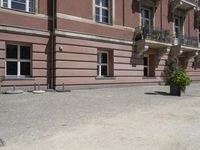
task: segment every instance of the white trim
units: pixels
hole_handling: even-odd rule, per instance
[[[113,16],[114,12],[114,7],[115,9],[114,4],[115,6],[114,0],[107,0],[108,2],[108,7],[106,7],[102,6],[102,1],[100,0],[100,5],[96,5],[96,1],[94,0],[93,1],[93,20],[98,23],[103,23],[111,25],[114,23],[114,14]],[[107,15],[108,19],[108,22],[103,22],[102,17],[102,11],[103,9],[108,11],[108,17]],[[100,19],[98,22],[96,19],[96,8],[99,8],[100,12],[99,15],[100,13]]]
[[[125,40],[116,39],[109,37],[105,37],[93,35],[81,33],[77,33],[66,31],[64,31],[56,30],[55,33],[57,35],[69,37],[80,38],[89,40],[100,41],[104,41],[113,43],[124,44],[133,45],[133,41]]]
[[[18,3],[25,4],[25,10],[15,9],[12,7],[12,0],[8,0],[8,6],[6,7],[3,6],[3,2],[1,2],[1,6],[2,8],[6,8],[19,11],[27,12],[34,13],[35,11],[35,7],[37,6],[34,6],[33,11],[34,12],[30,12],[29,5],[30,0],[26,0],[25,3],[21,2],[16,2]],[[2,1],[4,0],[0,0]],[[36,0],[32,0],[34,1]],[[35,4],[35,3],[34,2],[34,4]]]
[[[105,77],[109,76],[109,52],[108,51],[98,50],[97,53],[97,57],[101,56],[102,57],[102,54],[106,54],[107,56],[107,63],[103,63],[101,62],[101,58],[97,58],[99,59],[99,63],[97,59],[97,69],[99,66],[99,71],[97,75],[99,77]],[[101,74],[101,70],[102,66],[106,66],[107,68],[107,76],[105,76]],[[99,55],[100,53],[101,55]]]
[[[151,30],[152,26],[152,20],[153,22],[152,18],[151,14],[152,16],[152,10],[148,8],[142,7],[141,8],[141,14],[140,12],[141,16],[141,26],[145,27],[144,26],[144,24],[146,20],[149,21],[149,32]],[[145,17],[144,12],[145,10],[148,11],[149,14],[149,18],[145,18],[144,15]],[[142,16],[143,16],[143,17],[142,18]]]
[[[25,75],[21,75],[20,70],[21,72],[21,62],[26,62],[30,63],[30,71],[30,75],[27,76],[31,76],[32,75],[32,71],[31,70],[32,70],[31,55],[32,52],[31,47],[30,45],[24,44],[11,43],[7,43],[6,46],[6,53],[7,53],[7,45],[13,45],[17,46],[17,56],[16,60],[15,58],[7,58],[7,56],[5,56],[5,76],[10,77],[19,77],[17,78],[24,76],[22,77],[26,77]],[[7,75],[7,62],[16,62],[17,64],[17,75]],[[23,59],[19,58],[21,57],[20,51],[20,47],[22,46],[26,46],[30,47],[30,59]],[[8,54],[6,54],[4,54],[6,55]]]

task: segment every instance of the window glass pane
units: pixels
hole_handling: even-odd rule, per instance
[[[107,76],[107,66],[101,66],[101,75],[103,76]]]
[[[12,0],[11,3],[11,8],[19,10],[26,11],[26,0]]]
[[[146,67],[144,67],[144,76],[148,76],[148,68]]]
[[[102,53],[101,62],[102,63],[107,64],[107,54],[106,53]]]
[[[100,5],[100,0],[97,0],[95,1],[96,5]]]
[[[148,64],[148,57],[144,57],[144,66],[147,66]]]
[[[102,6],[104,7],[108,7],[108,0],[102,0]]]
[[[30,47],[28,46],[21,46],[20,49],[20,59],[29,59],[30,61]]]
[[[3,7],[6,7],[7,9],[8,5],[8,0],[3,0]]]
[[[144,10],[144,17],[149,19],[150,18],[149,11],[148,10]]]
[[[102,22],[107,23],[108,23],[108,17],[102,17]]]
[[[7,45],[6,56],[6,58],[15,59],[17,59],[18,55],[17,54],[17,45]]]
[[[179,19],[175,18],[175,26],[179,26]]]
[[[6,68],[7,74],[8,75],[17,75],[17,62],[9,62],[9,60],[6,64],[7,70]]]
[[[35,10],[35,0],[29,0],[29,12],[34,12]]]
[[[95,11],[96,9],[96,21],[100,21],[100,8],[96,8]]]
[[[108,17],[108,10],[104,9],[102,9],[102,16]]]
[[[175,28],[176,39],[177,38],[179,37],[179,28]]]
[[[23,75],[30,75],[30,63],[28,62],[21,62],[21,67],[20,74]]]

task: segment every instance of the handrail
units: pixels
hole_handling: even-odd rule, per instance
[[[181,45],[192,47],[198,47],[198,38],[193,36],[194,37],[185,35],[182,34],[180,34],[176,36],[177,41],[178,39],[178,44]]]
[[[135,29],[135,34],[134,38],[135,36],[134,40],[136,41],[144,39],[156,41],[167,43],[170,43],[172,38],[171,34],[170,36],[170,31],[168,30],[161,30],[154,27],[155,28],[151,29],[147,27],[142,27],[140,26]]]

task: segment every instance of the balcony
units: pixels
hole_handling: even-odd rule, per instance
[[[143,27],[137,27],[135,30],[134,37],[135,45],[137,53],[138,54],[140,55],[149,49],[149,48],[154,49],[165,49],[171,46],[172,40],[172,36],[170,34],[169,30],[161,30],[157,28],[149,29],[151,28]]]
[[[198,0],[170,0],[170,3],[173,10],[177,9],[181,9],[186,11],[194,8],[198,5]]]
[[[172,40],[169,30],[161,30],[157,28],[150,29],[146,27],[137,27],[135,31],[135,39],[134,39],[135,41],[144,40],[149,43],[154,43],[154,45],[163,45],[171,43],[172,42],[171,38]]]

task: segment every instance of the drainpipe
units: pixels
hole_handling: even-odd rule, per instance
[[[53,4],[52,2],[52,20],[51,35],[51,59],[50,74],[50,88],[53,89],[55,88],[55,79],[54,81],[55,73],[54,71],[55,67],[54,69],[55,63],[54,65],[55,52],[54,54],[55,50],[55,25],[56,17],[55,12],[56,14],[55,10],[56,12],[56,0],[52,0]]]
[[[162,26],[160,27],[162,32],[163,28],[163,19],[162,21],[163,15],[162,17],[163,14],[162,9],[163,11],[162,6],[163,8],[162,4],[163,6],[162,0],[160,0],[160,15],[161,25]]]

